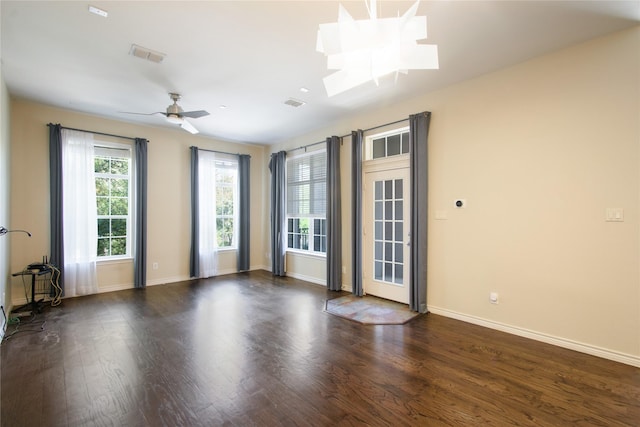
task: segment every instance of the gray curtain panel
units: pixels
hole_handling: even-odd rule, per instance
[[[410,170],[411,192],[411,216],[410,229],[411,237],[410,258],[411,262],[410,269],[410,309],[422,313],[427,312],[426,298],[427,288],[427,241],[428,195],[428,136],[431,112],[425,112],[409,116],[410,127]]]
[[[64,295],[64,249],[63,228],[62,165],[62,147],[61,124],[50,124],[49,123],[50,178],[50,262],[60,270],[59,283]]]
[[[363,296],[363,290],[362,275],[363,275],[362,256],[362,158],[363,130],[352,131],[351,137],[352,147],[352,198],[351,196],[352,209],[352,293],[357,296]]]
[[[342,233],[341,210],[341,190],[340,167],[340,158],[341,138],[335,136],[326,139],[327,151],[327,166],[326,183],[327,189],[326,226],[327,242],[326,265],[327,289],[334,291],[338,291],[342,289]]]
[[[238,271],[248,271],[250,268],[250,157],[249,155],[239,155],[239,207],[238,252],[237,267]]]
[[[135,158],[136,190],[135,194],[136,198],[135,237],[134,266],[134,284],[135,288],[146,288],[147,248],[147,186],[148,164],[147,156],[148,140],[141,138],[135,138],[134,146]]]
[[[191,234],[190,257],[190,277],[199,277],[200,273],[199,262],[199,224],[198,215],[199,209],[198,190],[198,148],[193,146],[189,148],[191,153],[190,159],[191,163],[190,177],[191,203]]]
[[[286,151],[281,151],[271,155],[269,166],[271,173],[271,245],[272,267],[272,274],[278,276],[286,276],[285,259],[286,215],[285,197],[286,193]]]

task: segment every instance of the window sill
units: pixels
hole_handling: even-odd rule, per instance
[[[237,248],[235,247],[226,247],[222,248],[217,248],[217,251],[220,252],[230,252],[237,251]]]
[[[290,248],[286,250],[286,253],[292,255],[305,257],[313,259],[326,259],[326,253],[317,252],[313,252],[301,250],[291,249]]]
[[[127,257],[123,258],[119,258],[103,259],[99,259],[97,260],[97,264],[102,265],[123,264],[128,263],[132,263],[133,261],[133,257]]]

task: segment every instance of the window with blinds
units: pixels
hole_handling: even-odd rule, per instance
[[[296,250],[322,253],[326,253],[326,150],[320,150],[293,157],[287,159],[287,202],[288,248]]]

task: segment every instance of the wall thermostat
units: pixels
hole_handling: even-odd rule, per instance
[[[466,208],[467,203],[466,200],[467,199],[456,199],[454,202],[455,209],[456,208]]]

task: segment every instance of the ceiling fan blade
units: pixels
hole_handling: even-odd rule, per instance
[[[162,112],[145,113],[133,112],[129,112],[121,111],[117,113],[127,114],[142,115],[149,115],[162,114],[166,116],[166,113]]]
[[[190,123],[186,120],[184,118],[181,124],[180,123],[181,128],[193,134],[196,134],[200,132]]]
[[[195,118],[197,118],[209,115],[210,113],[204,110],[199,110],[195,111],[181,112],[180,115],[184,117]]]

